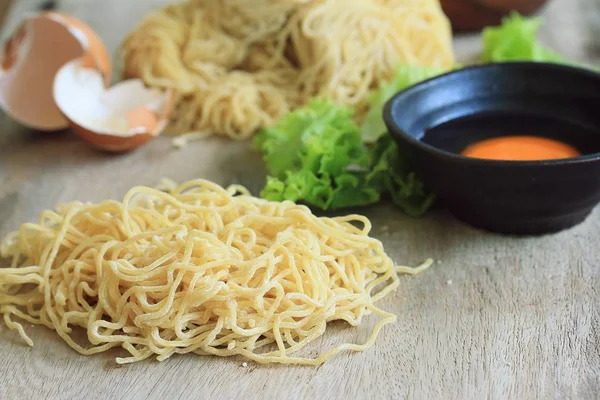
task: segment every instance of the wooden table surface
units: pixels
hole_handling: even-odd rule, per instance
[[[0,399],[140,399],[243,398],[292,399],[296,398],[529,399],[596,399],[600,397],[600,244],[599,209],[583,224],[567,232],[539,238],[514,238],[479,232],[461,224],[441,210],[420,219],[409,219],[389,204],[363,210],[374,221],[374,235],[381,239],[396,263],[415,264],[430,256],[440,261],[428,271],[414,278],[403,277],[400,289],[381,304],[399,316],[397,324],[385,328],[375,346],[364,353],[342,354],[319,368],[243,365],[240,358],[223,359],[178,355],[164,362],[150,361],[119,367],[114,362],[115,353],[86,357],[78,355],[46,328],[26,326],[36,346],[29,349],[14,332],[0,327]],[[196,142],[181,150],[171,149],[169,138],[162,137],[135,153],[113,157],[93,151],[70,133],[51,134],[30,132],[1,114],[0,123],[0,236],[16,228],[23,222],[33,220],[41,210],[69,200],[97,201],[122,196],[132,185],[157,183],[162,176],[180,181],[198,177],[211,179],[221,184],[243,183],[256,193],[265,177],[260,158],[247,143],[234,143],[219,139]],[[545,13],[544,41],[573,59],[600,62],[600,0],[554,0]],[[58,9],[87,20],[113,51],[125,33],[135,25],[144,12],[163,1],[135,0],[64,0],[56,2]],[[365,340],[375,320],[369,319],[362,327],[352,330],[336,324],[315,347],[330,347],[343,340]],[[13,5],[3,27],[3,39],[26,12],[37,9],[44,1],[18,0]],[[463,36],[455,44],[462,59],[477,54],[477,39]]]

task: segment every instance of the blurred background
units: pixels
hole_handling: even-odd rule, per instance
[[[501,18],[513,9],[527,15],[542,15],[544,19],[541,37],[563,55],[574,60],[600,61],[600,0],[441,0],[442,6],[452,22],[457,36],[455,47],[459,58],[466,60],[476,56],[480,42],[475,32],[485,26],[497,24]],[[53,9],[65,12],[85,20],[102,38],[109,50],[114,52],[127,31],[134,27],[147,11],[167,3],[177,1],[161,0],[0,0],[0,39],[4,40],[17,25],[25,13]]]

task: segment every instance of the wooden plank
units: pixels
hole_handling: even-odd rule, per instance
[[[534,238],[515,238],[483,233],[461,224],[441,210],[417,220],[406,217],[391,205],[384,204],[364,211],[374,221],[374,235],[382,240],[389,254],[399,263],[414,264],[430,256],[442,262],[416,278],[403,278],[399,290],[381,305],[399,316],[397,324],[385,328],[375,346],[363,354],[343,354],[318,368],[242,365],[242,360],[186,356],[174,357],[162,363],[148,361],[118,368],[113,361],[116,351],[92,357],[79,356],[46,328],[25,326],[36,345],[32,350],[26,347],[15,333],[0,327],[0,398],[98,399],[183,398],[294,398],[535,399],[596,399],[600,390],[600,268],[598,256],[600,248],[599,209],[583,225],[556,235]],[[122,196],[132,185],[157,183],[163,175],[179,181],[201,177],[223,184],[243,183],[256,193],[265,175],[260,159],[248,143],[234,143],[219,139],[195,143],[179,151],[171,150],[168,138],[160,138],[134,153],[122,156],[109,156],[93,151],[69,133],[49,134],[32,133],[0,115],[0,237],[57,203],[71,200],[94,201]],[[545,11],[544,40],[568,56],[581,60],[598,61],[596,37],[600,20],[600,4],[594,0],[555,0]],[[111,0],[61,0],[58,8],[87,20],[114,50],[123,36],[155,2]],[[336,323],[312,350],[329,348],[344,340],[363,341],[375,322],[372,318],[355,330]],[[455,45],[462,59],[477,53],[478,41],[463,36]],[[33,2],[19,0],[10,14],[8,26],[14,26],[21,15],[14,10],[35,9]]]

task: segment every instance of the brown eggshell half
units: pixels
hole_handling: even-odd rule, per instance
[[[143,145],[155,137],[157,136],[151,133],[137,134],[130,136],[124,136],[98,133],[72,122],[71,127],[74,132],[89,143],[94,147],[105,151],[121,153],[130,151]]]
[[[67,63],[58,71],[54,84],[54,94],[56,103],[69,122],[75,133],[97,148],[113,152],[124,152],[135,149],[162,133],[168,122],[172,109],[173,95],[171,91],[164,92],[159,90],[146,88],[141,80],[136,79],[120,82],[111,88],[107,89],[102,78],[101,72],[96,69],[87,67],[84,58]]]
[[[36,15],[25,19],[4,46],[0,74],[0,105],[10,117],[31,128],[48,131],[68,128],[68,123],[55,103],[53,95],[53,80],[58,70],[68,61],[82,57],[89,59],[89,63],[95,65],[102,73],[106,82],[110,82],[110,56],[104,45],[95,33],[84,23],[72,17],[53,12]]]
[[[45,16],[54,20],[61,22],[64,26],[68,26],[72,33],[78,37],[82,33],[86,40],[81,42],[84,44],[84,52],[83,56],[86,65],[97,67],[103,75],[105,83],[109,85],[111,81],[112,70],[111,57],[104,43],[96,33],[84,22],[69,15],[56,12],[47,12]]]

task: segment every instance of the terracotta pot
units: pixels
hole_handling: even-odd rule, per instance
[[[502,19],[513,11],[517,11],[523,15],[529,16],[537,12],[549,0],[441,0],[441,4],[446,14],[449,18],[455,31],[475,31],[480,30],[488,26],[498,25]]]

